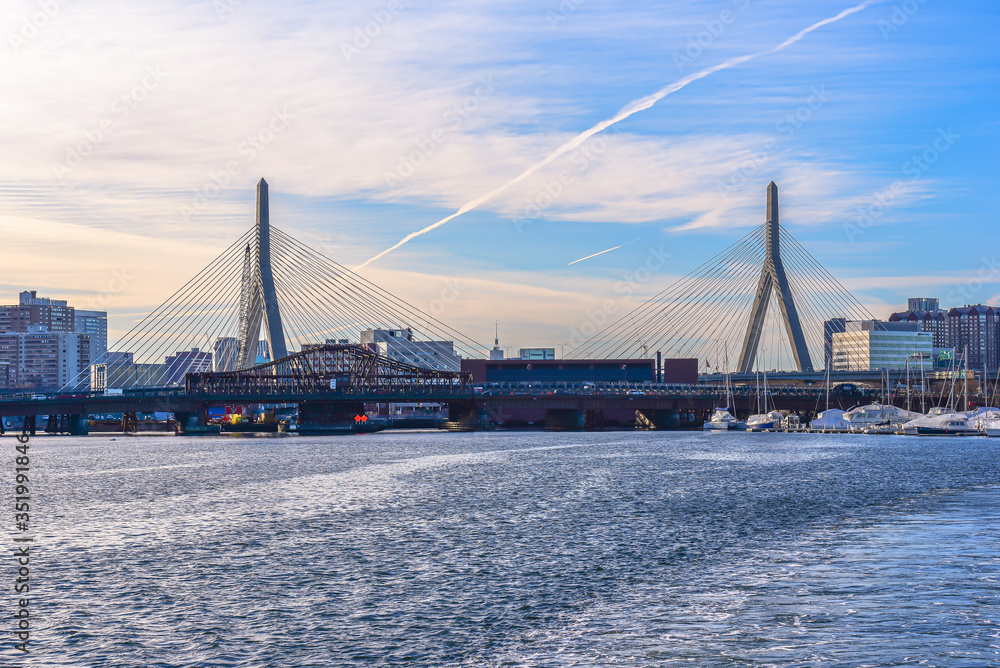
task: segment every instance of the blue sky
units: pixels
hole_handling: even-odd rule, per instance
[[[116,332],[150,310],[253,223],[253,185],[263,175],[271,185],[273,223],[352,268],[523,172],[573,136],[691,72],[768,48],[854,3],[729,0],[706,2],[391,2],[266,4],[235,0],[141,3],[52,1],[47,3],[13,1],[0,8],[1,146],[0,217],[4,262],[0,288],[11,302],[21,288],[111,311]],[[492,340],[493,320],[500,320],[503,344],[555,346],[609,296],[627,307],[692,269],[763,221],[765,185],[773,179],[781,189],[782,223],[876,315],[886,316],[912,296],[939,296],[946,305],[1000,300],[1000,266],[996,261],[998,118],[998,6],[996,2],[880,2],[815,31],[787,49],[702,78],[620,123],[481,206],[362,268],[364,275],[422,308],[453,292],[442,318],[478,340]],[[626,299],[614,290],[652,255],[670,259]],[[620,249],[569,266],[577,259],[623,243]]]

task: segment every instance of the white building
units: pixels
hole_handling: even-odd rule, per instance
[[[933,333],[923,331],[915,331],[915,327],[899,328],[887,328],[888,325],[905,325],[909,323],[885,323],[878,321],[852,321],[847,323],[845,332],[833,333],[833,371],[867,371],[881,369],[904,369],[909,357],[911,369],[919,370],[921,364],[926,371],[932,369]]]
[[[411,330],[377,330],[365,330],[361,332],[361,344],[383,356],[416,366],[434,370],[461,371],[461,359],[454,351],[454,341],[415,341]]]
[[[161,387],[166,384],[167,368],[165,364],[134,364],[130,360],[95,364],[90,367],[90,381],[91,391],[100,392],[110,389],[128,389],[142,387]]]
[[[90,359],[94,361],[98,360],[107,352],[108,342],[107,312],[102,311],[74,309],[74,328],[76,332],[90,335]]]

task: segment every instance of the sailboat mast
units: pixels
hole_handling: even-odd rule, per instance
[[[910,362],[911,356],[907,356],[905,363],[906,371],[906,408],[907,412],[910,412],[911,406],[911,394],[910,371]]]
[[[760,373],[759,368],[756,372],[756,397],[757,413],[760,414],[761,412],[760,377]]]
[[[828,364],[826,369],[827,373],[826,384],[826,410],[828,413],[829,409],[830,386],[831,376],[830,365]]]
[[[968,345],[965,345],[963,352],[963,362],[962,366],[963,380],[963,390],[965,407],[965,411],[968,412],[969,408],[968,393],[968,375],[967,371],[968,363]]]
[[[922,363],[923,358],[923,354],[921,354],[920,361],[921,387],[921,415],[926,414],[925,403],[926,386],[925,383],[924,366]]]
[[[954,404],[955,372],[956,372],[955,365],[955,354],[956,348],[951,348],[952,353],[950,363],[949,362],[950,388],[948,402],[946,409],[950,411],[954,410]]]

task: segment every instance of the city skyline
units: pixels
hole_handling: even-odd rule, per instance
[[[343,9],[290,4],[278,21],[262,8],[237,2],[161,4],[156,8],[58,4],[41,26],[35,3],[11,3],[1,16],[8,29],[0,78],[13,91],[3,132],[9,156],[0,199],[9,268],[0,287],[12,295],[26,289],[109,313],[109,339],[158,305],[253,222],[253,188],[262,175],[272,184],[272,221],[350,268],[523,172],[569,139],[628,104],[706,67],[770,48],[805,28],[856,5],[824,1],[791,13],[787,3],[727,2],[645,5],[576,3],[412,6],[390,1]],[[994,119],[996,53],[988,39],[996,7],[983,2],[957,7],[873,3],[787,48],[701,80],[599,135],[483,207],[363,268],[361,274],[442,319],[485,344],[499,319],[502,341],[520,347],[559,344],[590,310],[611,297],[626,310],[764,221],[763,189],[772,178],[782,187],[783,223],[879,318],[904,309],[906,297],[932,294],[948,306],[998,302],[1000,278],[986,239],[995,216],[990,167],[998,133]],[[652,261],[660,265],[628,295],[615,289]]]

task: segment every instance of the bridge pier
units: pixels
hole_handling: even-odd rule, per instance
[[[672,409],[644,409],[640,410],[636,410],[636,428],[646,430],[679,430],[681,425],[680,411]]]
[[[138,424],[137,415],[133,412],[124,412],[122,416],[121,425],[121,429],[122,433],[137,433],[138,429]]]
[[[62,415],[55,415],[49,414],[44,431],[44,433],[53,435],[60,433],[61,429],[60,419]]]
[[[89,434],[89,421],[86,416],[78,414],[72,414],[67,417],[67,431],[70,435],[81,436],[85,436]]]
[[[370,431],[363,426],[359,426],[354,417],[365,414],[365,407],[363,402],[307,402],[299,404],[298,434],[306,435],[327,435],[352,434],[361,431]]]
[[[452,402],[448,404],[448,420],[443,423],[442,428],[449,431],[465,431],[492,430],[496,428],[496,424],[489,415],[486,409],[481,407],[474,401],[468,402]]]
[[[603,431],[605,427],[605,419],[603,410],[587,409],[585,412],[585,431]]]
[[[175,430],[178,435],[217,435],[221,433],[221,426],[208,424],[207,417],[207,412],[203,410],[193,412],[175,412]]]
[[[582,409],[547,409],[545,413],[545,431],[584,431],[587,423],[586,417],[586,411]]]
[[[23,427],[22,432],[33,436],[36,434],[36,415],[24,415]]]

